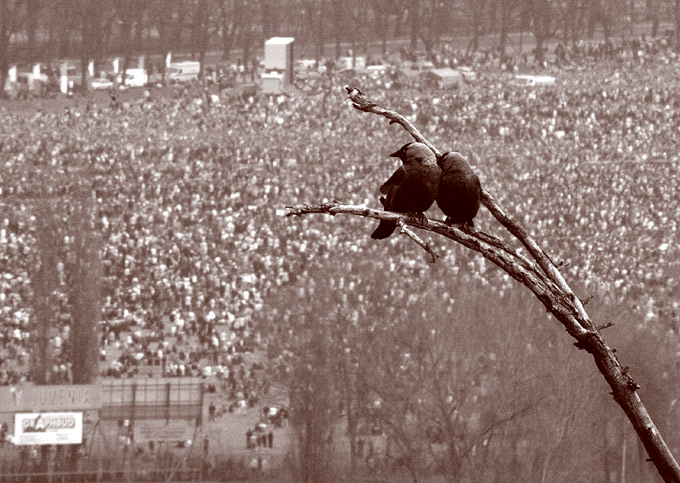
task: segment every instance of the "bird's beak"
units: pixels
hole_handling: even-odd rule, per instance
[[[390,154],[389,157],[393,157],[400,158],[401,156],[401,150],[395,152]]]

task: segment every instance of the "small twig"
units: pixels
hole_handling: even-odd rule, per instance
[[[390,120],[390,124],[398,123],[407,130],[415,140],[427,145],[438,158],[442,153],[428,140],[420,132],[410,121],[400,114],[394,111],[382,108],[376,104],[367,100],[365,96],[359,89],[346,86],[345,88],[352,103],[354,108],[364,112],[368,112],[380,115]]]
[[[597,326],[597,330],[600,331],[609,328],[616,324],[615,323],[614,321],[611,321],[604,324]]]
[[[404,220],[400,220],[396,223],[400,229],[400,233],[406,236],[412,240],[429,254],[431,258],[430,263],[434,264],[439,256],[431,247],[430,242],[426,242],[421,239],[418,235],[407,227],[403,221]]]

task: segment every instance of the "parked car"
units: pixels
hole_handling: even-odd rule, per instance
[[[91,84],[91,88],[94,90],[108,90],[113,88],[113,82],[107,78],[100,77],[92,79]]]
[[[514,76],[513,81],[516,85],[525,86],[539,86],[554,85],[556,82],[556,78],[552,76],[542,75],[532,75],[518,74]]]

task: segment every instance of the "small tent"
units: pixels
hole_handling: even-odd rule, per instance
[[[463,81],[463,76],[459,71],[449,68],[442,68],[438,69],[434,69],[427,71],[423,74],[423,78],[427,81],[432,83],[439,87],[445,88],[460,85]]]

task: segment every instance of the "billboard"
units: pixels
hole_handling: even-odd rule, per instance
[[[15,413],[15,421],[14,444],[19,445],[43,445],[76,444],[82,443],[83,429],[83,423],[82,412],[70,412],[56,413],[47,412],[43,413]]]
[[[6,386],[0,387],[0,412],[17,412],[21,411],[28,412],[51,411],[95,410],[102,407],[102,389],[100,385],[22,385],[20,386]]]

